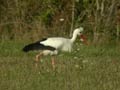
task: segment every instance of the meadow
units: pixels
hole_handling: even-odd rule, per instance
[[[53,70],[51,65],[50,56],[44,57],[42,58],[37,67],[35,67],[35,61],[34,63],[35,56],[37,52],[32,52],[26,53],[22,52],[22,47],[29,42],[8,41],[1,41],[0,46],[0,90],[120,90],[120,46],[116,44],[93,45],[83,45],[78,42],[75,44],[74,49],[72,53],[61,53],[57,56],[56,57],[56,66],[55,70]]]

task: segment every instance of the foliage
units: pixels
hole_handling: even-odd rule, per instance
[[[92,38],[94,42],[108,40],[112,39],[111,38],[111,36],[116,39],[117,37],[119,41],[119,32],[120,34],[119,25],[120,25],[119,20],[117,13],[119,13],[119,9],[117,9],[117,5],[119,8],[120,2],[119,0],[110,0],[112,1],[106,0],[68,0],[70,1],[64,0],[11,0],[1,0],[0,3],[0,34],[1,34],[0,38],[3,39],[22,39],[27,37],[29,39],[35,39],[39,37],[44,37],[44,35],[52,34],[57,35],[65,35],[69,33],[70,31],[71,23],[74,23],[74,28],[81,26],[84,26],[86,31],[85,31],[87,35]],[[75,12],[74,16],[72,16],[72,12]],[[65,19],[63,20],[65,21],[60,21],[61,18]],[[72,17],[74,17],[74,21],[72,21]],[[75,2],[75,6],[74,7],[73,2]],[[33,36],[29,35],[33,34]]]

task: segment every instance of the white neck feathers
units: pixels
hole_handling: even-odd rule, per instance
[[[73,35],[71,39],[72,44],[74,41],[75,43],[76,37],[77,39],[77,34],[75,33],[73,33]]]
[[[83,31],[83,27],[79,27],[81,28],[78,28],[74,30],[72,38],[70,39],[72,43],[76,40],[77,36],[77,35],[81,35],[81,34]]]

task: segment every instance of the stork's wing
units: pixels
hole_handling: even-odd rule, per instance
[[[38,42],[29,44],[24,47],[23,50],[25,52],[27,52],[33,50],[52,50],[53,51],[57,49],[55,48],[50,46],[46,46],[42,44],[40,44],[39,40]]]
[[[57,49],[61,48],[64,44],[66,39],[64,38],[49,38],[44,41],[41,41],[40,44],[44,44],[42,45],[53,47]]]

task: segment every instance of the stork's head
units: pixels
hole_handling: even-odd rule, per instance
[[[82,28],[84,27],[80,27],[80,28],[75,29],[73,34],[80,35],[81,35],[84,29]]]
[[[77,36],[80,36],[80,40],[85,44],[87,44],[86,38],[83,34],[84,28],[82,27],[78,27],[80,28],[75,29],[73,34]]]

